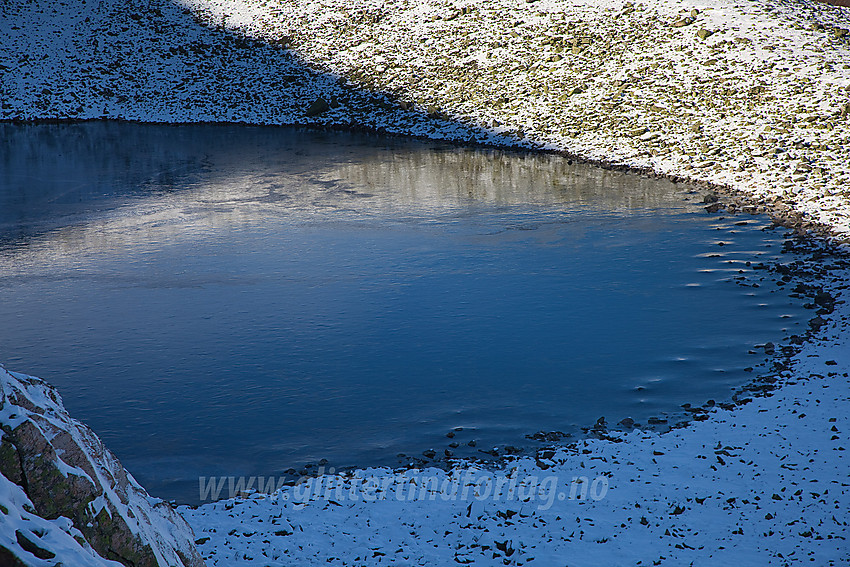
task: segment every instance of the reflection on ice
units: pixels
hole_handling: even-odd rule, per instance
[[[585,207],[622,213],[634,208],[664,207],[680,201],[673,184],[571,163],[555,156],[472,149],[407,140],[262,127],[140,125],[96,122],[71,125],[0,124],[3,167],[0,171],[0,237],[5,241],[33,236],[46,229],[70,228],[49,238],[60,242],[65,255],[83,249],[121,250],[138,235],[126,239],[127,232],[141,232],[147,242],[167,242],[230,227],[246,226],[274,216],[277,222],[299,223],[367,217],[418,218],[442,214],[462,215],[471,208],[486,206],[534,205],[566,210]]]

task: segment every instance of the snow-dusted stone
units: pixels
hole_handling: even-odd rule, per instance
[[[53,565],[58,560],[71,566],[76,558],[80,565],[119,564],[137,567],[199,567],[204,564],[194,547],[192,529],[167,503],[149,496],[91,430],[68,415],[56,390],[40,379],[6,371],[0,366],[0,503],[0,513],[4,518],[0,528],[0,564]]]

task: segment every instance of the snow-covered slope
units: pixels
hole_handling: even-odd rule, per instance
[[[168,504],[147,494],[89,428],[69,416],[56,390],[39,379],[6,371],[0,366],[0,504],[0,563],[16,558],[27,565],[54,565],[57,559],[65,565],[122,565],[172,567],[176,566],[199,567],[203,564],[194,547],[192,530]],[[120,562],[106,561],[104,557]]]
[[[558,149],[582,156],[730,186],[753,196],[757,204],[792,208],[847,235],[850,231],[850,153],[850,10],[802,0],[653,0],[644,2],[469,0],[310,0],[182,0],[179,4],[165,0],[38,2],[8,0],[0,6],[0,99],[0,119],[119,117],[155,121],[237,121],[280,124],[307,123],[362,126],[409,134]]]
[[[258,124],[322,124],[357,125],[401,131],[428,120],[423,116],[401,116],[383,97],[342,87],[337,77],[308,69],[297,55],[278,44],[250,40],[203,23],[198,15],[170,0],[75,0],[67,2],[38,2],[11,0],[0,3],[0,119],[25,120],[54,119],[121,119],[156,122],[246,122]],[[319,97],[335,106],[318,117],[304,115]],[[441,132],[447,137],[458,128],[448,122]]]

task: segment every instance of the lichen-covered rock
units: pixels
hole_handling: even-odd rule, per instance
[[[136,567],[201,567],[204,563],[194,548],[192,529],[167,503],[150,497],[89,428],[69,416],[55,390],[39,379],[6,371],[0,366],[0,512],[5,520],[0,525],[0,563],[31,565],[53,564],[57,559],[65,565],[124,565]]]

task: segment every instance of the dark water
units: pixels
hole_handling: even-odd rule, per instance
[[[728,398],[764,359],[747,351],[804,327],[803,309],[745,262],[779,260],[782,237],[763,217],[713,217],[696,204],[703,196],[685,186],[568,163],[558,157],[463,149],[443,145],[356,135],[228,126],[150,126],[94,123],[81,125],[0,126],[0,358],[9,369],[39,375],[58,387],[71,414],[90,425],[151,493],[187,501],[197,497],[198,475],[273,475],[325,459],[334,466],[394,464],[398,454],[446,449],[448,431],[458,426],[456,454],[471,455],[494,446],[532,444],[524,436],[541,430],[574,433],[605,415],[609,423],[675,412],[682,403]]]

